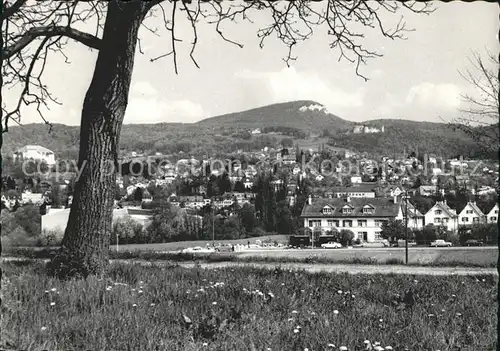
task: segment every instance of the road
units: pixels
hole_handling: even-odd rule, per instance
[[[363,274],[395,274],[418,275],[445,276],[472,276],[491,275],[498,276],[498,272],[496,268],[439,267],[427,267],[396,265],[367,265],[345,264],[317,264],[295,263],[257,263],[235,262],[197,263],[155,261],[153,262],[141,260],[111,260],[112,263],[139,264],[149,266],[155,265],[160,267],[174,264],[186,268],[191,268],[200,267],[206,269],[217,269],[229,267],[251,267],[267,269],[274,269],[278,267],[285,270],[303,270],[313,273],[321,272],[336,273]],[[2,261],[23,261],[28,259],[11,257],[2,257]],[[47,262],[47,259],[34,260],[32,261]]]

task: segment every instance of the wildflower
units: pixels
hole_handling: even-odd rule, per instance
[[[309,351],[309,349],[308,348],[304,348],[304,351]]]
[[[50,292],[47,290],[45,290],[45,294],[48,294]]]
[[[380,346],[380,342],[376,341],[374,343],[375,346]]]
[[[143,281],[140,281],[139,284],[142,285],[143,283]]]
[[[390,346],[386,346],[385,349],[386,350],[392,350],[394,349]]]
[[[301,292],[303,293],[305,290],[302,289]]]
[[[56,288],[52,288],[51,290],[52,292],[56,292],[57,289]]]
[[[291,314],[292,313],[293,314],[297,314],[298,312],[296,310],[292,310]]]
[[[213,304],[211,305],[217,305],[217,302],[215,301],[211,303]]]
[[[50,305],[51,306],[55,306],[55,302],[51,302]]]
[[[302,326],[296,326],[295,330],[296,329],[299,329],[300,331],[301,327]]]
[[[482,279],[482,282],[485,282],[485,279]]]
[[[339,314],[339,311],[338,310],[334,310],[333,312],[335,315]]]
[[[206,343],[203,343],[204,348],[205,347],[208,346],[208,343],[204,342]]]
[[[330,348],[335,348],[335,345],[331,343],[330,342],[327,346]]]
[[[342,294],[342,290],[338,290],[338,294]]]
[[[379,319],[379,322],[382,323],[383,321],[383,319]]]
[[[370,341],[369,340],[365,340],[364,343],[365,344],[370,344]]]
[[[143,293],[143,290],[139,290],[138,292],[139,294]]]
[[[428,317],[434,317],[434,314],[428,314]]]
[[[340,346],[339,350],[342,351],[346,351],[349,349],[345,346]]]
[[[289,322],[295,320],[292,318],[288,318],[288,320]]]
[[[155,306],[155,303],[151,303],[150,306],[153,307]]]
[[[457,317],[461,317],[462,315],[462,314],[457,312],[456,315]]]
[[[376,346],[375,347],[375,351],[383,351],[384,349],[382,346],[378,345]]]
[[[105,289],[108,291],[110,291],[112,289],[111,286],[109,286]]]
[[[137,307],[137,304],[134,303],[132,306],[133,307]]]
[[[286,284],[284,283],[280,284],[283,286]]]
[[[136,291],[135,287],[134,289],[133,287],[132,291]]]
[[[440,311],[444,313],[445,311],[445,309],[443,309]]]
[[[42,326],[41,329],[41,331],[45,331],[47,328],[48,327]]]
[[[454,298],[457,296],[454,294],[452,294],[451,297]]]
[[[317,314],[313,311],[312,313],[311,311],[311,315],[315,315]]]
[[[414,280],[414,283],[418,283],[418,280]]]
[[[299,331],[298,329],[294,329],[293,331],[295,334],[300,332]]]
[[[268,348],[265,350],[270,351],[271,351],[271,348]]]
[[[353,300],[355,297],[354,293],[352,296]]]

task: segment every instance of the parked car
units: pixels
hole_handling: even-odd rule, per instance
[[[452,245],[452,243],[441,239],[439,239],[430,243],[430,246],[433,247],[451,247]]]
[[[192,247],[186,248],[182,250],[183,253],[198,252],[202,252],[203,250],[203,248],[198,246],[196,247]]]
[[[233,246],[230,244],[227,244],[223,245],[216,247],[216,251],[219,252],[229,252],[234,251],[234,246]]]
[[[467,246],[482,246],[483,244],[483,242],[479,240],[471,239],[470,239],[465,242],[466,247]]]
[[[322,248],[334,249],[338,248],[342,248],[342,245],[340,243],[334,242],[330,242],[322,244],[321,245]]]

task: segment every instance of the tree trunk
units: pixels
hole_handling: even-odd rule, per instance
[[[107,15],[103,33],[102,46],[99,51],[92,80],[84,100],[81,121],[80,144],[78,168],[83,170],[75,185],[73,200],[67,226],[60,251],[49,264],[49,271],[60,277],[83,276],[94,274],[100,275],[104,273],[109,262],[110,235],[112,230],[112,218],[118,161],[119,138],[127,103],[133,68],[135,49],[140,25],[144,17],[144,3],[140,1],[126,2],[111,1],[108,6]]]

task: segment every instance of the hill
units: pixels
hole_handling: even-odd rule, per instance
[[[312,101],[303,100],[276,104],[210,118],[192,124],[172,123],[146,124],[127,124],[123,126],[120,139],[121,151],[151,154],[158,152],[165,154],[184,153],[217,155],[230,153],[237,150],[250,151],[279,144],[280,136],[268,134],[250,136],[248,131],[255,128],[270,129],[277,127],[321,134],[324,129],[329,131],[331,145],[374,155],[401,153],[405,147],[408,152],[418,149],[421,154],[430,153],[446,156],[462,155],[472,157],[480,156],[479,149],[474,141],[463,132],[444,123],[420,122],[395,119],[385,119],[368,121],[361,124],[378,128],[385,126],[385,133],[364,134],[344,133],[360,123],[350,122],[328,112],[322,105]],[[49,134],[49,127],[43,124],[28,124],[21,126],[12,126],[4,137],[3,155],[7,156],[17,149],[28,144],[42,145],[54,151],[57,157],[63,159],[76,159],[78,154],[79,134],[79,127],[54,124]]]
[[[479,148],[476,144],[468,135],[461,131],[446,123],[420,122],[396,119],[382,119],[364,122],[364,125],[371,126],[379,128],[385,126],[385,133],[363,134],[339,134],[332,136],[330,143],[369,154],[388,155],[395,153],[400,154],[405,150],[409,153],[418,149],[419,154],[431,154],[440,155],[446,157],[453,157],[459,155],[470,157],[481,157],[482,155]]]
[[[334,131],[351,127],[353,123],[343,119],[331,113],[321,104],[313,101],[305,100],[273,104],[245,111],[232,113],[205,119],[196,123],[196,124],[205,128],[219,129],[220,128],[228,128],[249,129],[271,127],[288,127],[310,132],[320,132],[324,129],[328,129]]]

